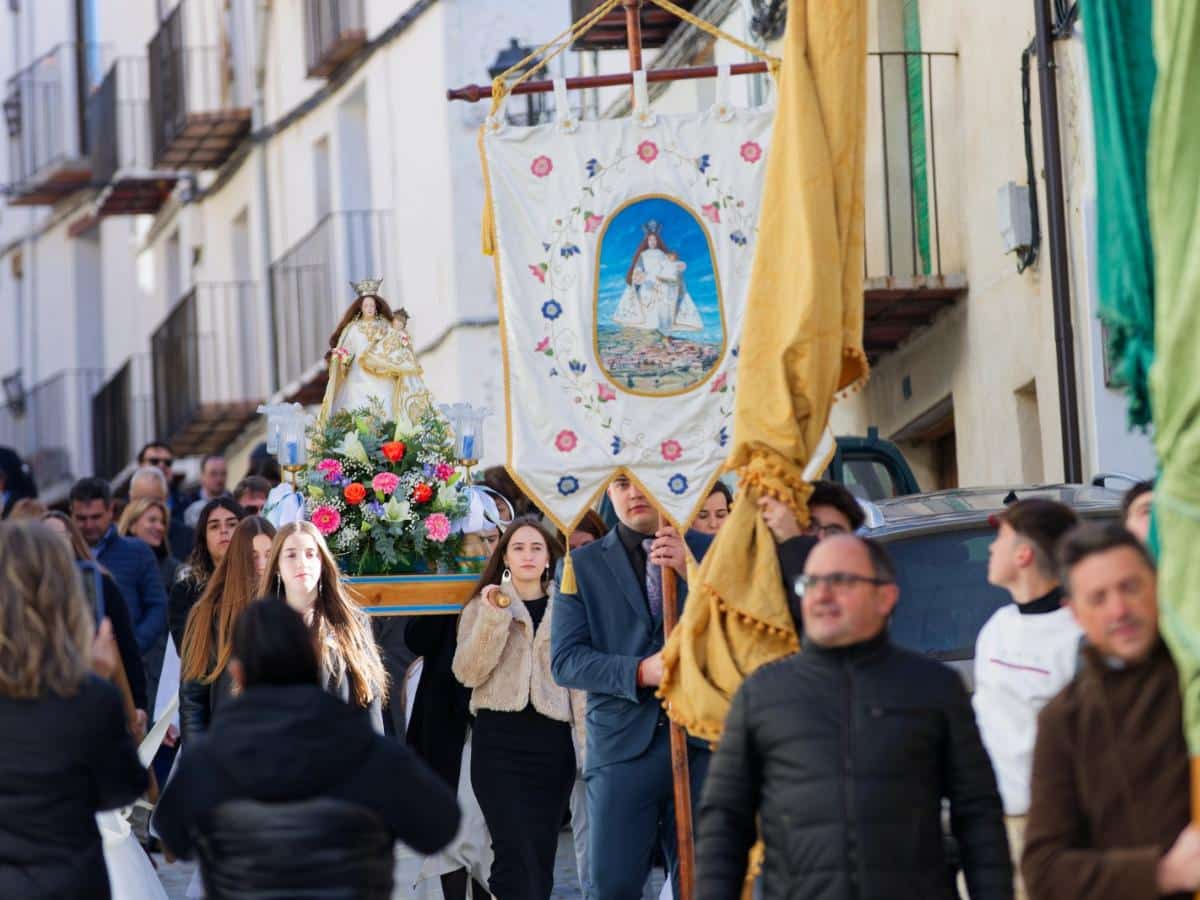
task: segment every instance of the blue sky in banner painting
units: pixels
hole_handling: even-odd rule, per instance
[[[686,286],[701,315],[704,326],[703,332],[690,335],[695,339],[719,344],[723,339],[716,276],[707,238],[701,225],[687,210],[676,203],[662,198],[647,198],[625,207],[608,224],[599,253],[599,271],[598,324],[609,326],[626,286],[625,279],[634,255],[644,236],[643,225],[650,220],[658,221],[663,244],[688,266],[683,275]]]

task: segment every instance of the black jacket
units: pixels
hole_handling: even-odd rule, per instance
[[[408,623],[404,638],[410,650],[423,658],[421,675],[413,702],[406,735],[407,742],[452,788],[457,789],[466,734],[470,720],[469,705],[471,691],[460,683],[453,673],[452,664],[457,648],[457,615],[413,617]]]
[[[164,842],[177,856],[190,857],[201,822],[212,821],[215,809],[230,800],[253,800],[266,803],[289,803],[323,797],[355,803],[378,814],[394,836],[424,855],[439,851],[451,841],[458,827],[459,813],[453,792],[405,746],[376,734],[360,710],[351,708],[315,685],[270,686],[258,685],[221,707],[208,732],[188,744],[153,816],[154,826]],[[291,819],[287,827],[310,830],[318,838],[330,824],[320,819]],[[253,865],[254,859],[231,860],[230,865]]]
[[[188,615],[202,595],[206,586],[206,581],[198,581],[187,573],[186,564],[179,572],[174,584],[169,587],[167,612],[169,632],[181,657],[183,650],[183,641]]]
[[[939,663],[893,646],[885,633],[849,648],[823,649],[806,640],[803,652],[761,668],[747,679],[734,698],[721,743],[712,760],[699,810],[697,896],[701,900],[732,900],[740,895],[748,851],[754,842],[759,815],[766,851],[763,879],[764,897],[821,900],[944,900],[957,897],[943,842],[942,799],[949,799],[952,824],[972,900],[1012,900],[1012,872],[998,787],[976,726],[970,702],[958,675]]]
[[[180,734],[185,743],[198,737],[208,730],[218,709],[233,697],[233,682],[227,666],[214,682],[206,684],[198,680],[181,680],[179,698]],[[210,663],[210,667],[216,663],[214,658]]]
[[[95,813],[131,804],[147,786],[147,775],[139,763],[118,692],[109,684],[90,675],[76,695],[67,699],[49,694],[33,701],[0,697],[0,848],[0,897],[33,900],[70,897],[74,900],[103,900],[111,896]]]

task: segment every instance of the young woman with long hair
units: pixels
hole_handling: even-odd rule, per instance
[[[266,567],[276,529],[267,519],[255,516],[242,520],[234,530],[230,544],[215,572],[209,579],[201,597],[189,614],[180,655],[180,725],[184,739],[206,732],[217,707],[232,697],[233,681],[227,670],[231,654],[234,627],[241,612],[259,596],[258,586]]]
[[[116,582],[103,567],[98,566],[101,575],[98,601],[104,616],[110,620],[136,714],[136,732],[143,733],[148,723],[148,715],[153,698],[149,697],[143,663],[136,641],[136,637],[127,605]],[[42,515],[42,522],[65,541],[76,562],[95,562],[94,557],[74,520],[62,512],[52,511]]]
[[[93,672],[110,675],[114,664],[109,626],[101,625],[99,643],[94,619],[68,546],[42,522],[0,523],[0,686],[0,834],[0,896],[28,898],[68,897],[100,900],[110,898],[110,879],[95,814],[130,804],[147,788],[147,774],[140,764],[118,692]]]
[[[382,706],[387,694],[387,676],[367,617],[350,597],[333,556],[320,532],[308,520],[285,524],[276,534],[268,563],[259,586],[260,594],[277,594],[302,616],[313,634],[320,656],[323,688],[352,705],[367,711],[376,732],[383,734]]]
[[[461,615],[453,667],[457,678],[472,691],[470,707],[475,716],[471,758],[471,781],[492,838],[494,855],[489,882],[490,893],[504,900],[548,900],[551,894],[558,837],[577,773],[575,737],[582,722],[583,696],[556,685],[550,670],[550,653],[554,567],[562,552],[554,535],[535,518],[518,518],[508,526]]]
[[[180,569],[174,584],[169,587],[168,608],[168,623],[170,634],[178,651],[182,646],[188,615],[203,593],[208,581],[225,555],[235,529],[246,513],[228,496],[212,499],[202,510],[196,528],[196,538],[193,551]]]

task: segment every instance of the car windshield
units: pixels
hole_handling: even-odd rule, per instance
[[[987,583],[988,548],[995,535],[994,529],[983,527],[963,531],[923,535],[889,541],[886,546],[896,565],[901,598],[891,618],[890,631],[892,639],[901,646],[944,660],[972,658],[977,634],[994,611],[1010,601],[1008,593]]]

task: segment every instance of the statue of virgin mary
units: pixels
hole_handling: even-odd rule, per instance
[[[329,368],[327,386],[317,421],[318,427],[338,412],[367,406],[372,400],[382,403],[385,412],[390,418],[394,384],[392,378],[375,374],[363,366],[367,353],[386,336],[391,327],[392,311],[378,293],[382,280],[366,280],[351,284],[357,296],[330,337],[330,349],[326,355]]]
[[[687,265],[663,243],[660,223],[650,219],[643,227],[644,238],[634,254],[626,279],[627,286],[613,316],[614,323],[645,330],[657,331],[665,337],[677,331],[692,332],[703,330],[703,322],[697,306],[688,292],[683,275]]]

